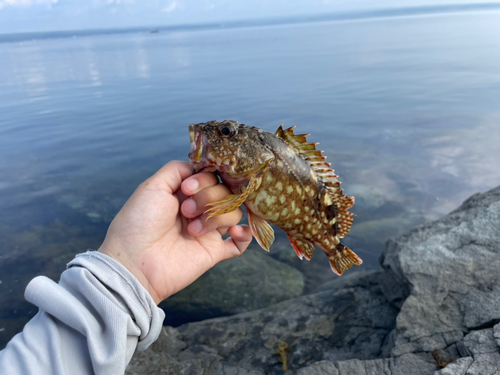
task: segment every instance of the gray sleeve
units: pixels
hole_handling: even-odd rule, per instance
[[[2,374],[17,375],[51,375],[124,374],[127,365],[136,350],[143,351],[156,340],[160,334],[164,315],[163,311],[158,308],[149,294],[131,273],[120,264],[104,254],[92,251],[79,255],[68,264],[68,269],[64,271],[58,284],[43,276],[35,277],[26,288],[25,298],[40,308],[38,314],[26,324],[23,331],[14,337],[4,350],[0,351],[0,369]]]

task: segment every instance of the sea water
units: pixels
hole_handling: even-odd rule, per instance
[[[378,268],[378,258],[387,239],[450,212],[469,196],[500,185],[500,11],[483,11],[267,25],[171,29],[154,34],[137,30],[112,34],[36,35],[24,40],[7,36],[0,37],[0,306],[0,342],[5,343],[37,309],[23,301],[23,290],[32,277],[45,273],[56,280],[74,254],[99,247],[111,220],[139,183],[172,159],[186,160],[189,148],[188,123],[232,119],[274,132],[280,124],[297,127],[297,133],[311,133],[309,140],[319,143],[338,175],[345,193],[356,197],[354,226],[344,242],[365,260],[362,266],[353,270]],[[318,251],[309,265],[318,264],[309,275],[304,267],[309,292],[320,282],[334,277],[324,256]],[[286,247],[286,237],[278,230],[274,250]]]

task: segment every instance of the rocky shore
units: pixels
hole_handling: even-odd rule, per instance
[[[500,375],[500,186],[486,193],[473,195],[456,210],[439,220],[426,224],[390,241],[380,259],[382,270],[352,273],[322,285],[315,293],[277,303],[263,309],[183,325],[177,328],[165,327],[158,341],[146,351],[135,355],[127,370],[128,375],[156,374],[215,375],[244,375],[283,374],[286,366],[289,375],[413,375]]]

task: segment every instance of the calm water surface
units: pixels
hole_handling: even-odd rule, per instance
[[[109,223],[136,186],[172,158],[186,160],[189,147],[187,125],[192,122],[232,119],[273,132],[281,124],[298,127],[297,131],[313,134],[309,139],[318,142],[342,180],[345,193],[356,196],[354,227],[345,242],[364,259],[363,270],[376,268],[386,239],[449,212],[474,192],[483,192],[500,184],[500,12],[468,13],[227,29],[150,33],[134,33],[0,43],[0,348],[36,310],[23,301],[22,293],[30,278],[42,273],[56,279],[74,254],[100,245]],[[318,253],[311,263],[317,262],[323,273],[320,278],[310,276],[308,291],[317,282],[333,277],[323,254]],[[277,246],[283,246],[286,237],[279,235]]]

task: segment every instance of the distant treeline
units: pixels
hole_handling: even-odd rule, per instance
[[[11,42],[18,42],[45,39],[59,38],[80,37],[98,35],[105,35],[127,33],[149,33],[153,30],[166,32],[187,31],[203,30],[207,29],[234,28],[264,26],[303,23],[337,21],[376,18],[410,16],[414,16],[431,14],[496,10],[500,10],[500,2],[492,3],[452,4],[448,5],[430,6],[395,8],[389,8],[373,10],[350,12],[334,13],[318,15],[297,16],[282,18],[272,18],[251,20],[229,21],[212,23],[175,25],[108,29],[96,29],[80,30],[37,32],[18,33],[0,34],[0,43]]]

